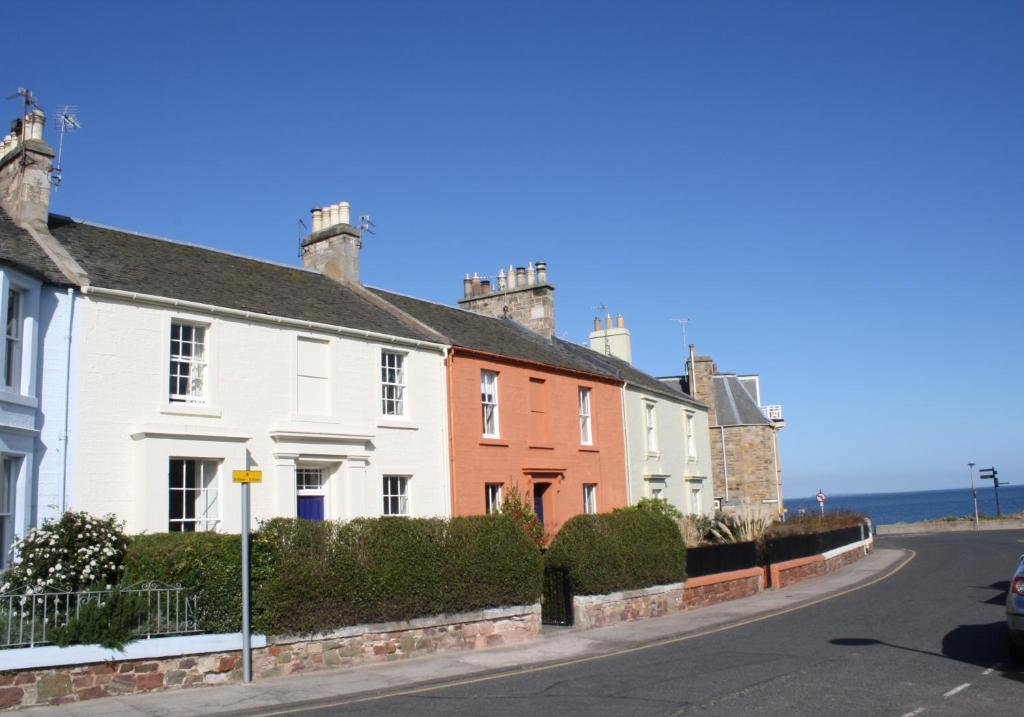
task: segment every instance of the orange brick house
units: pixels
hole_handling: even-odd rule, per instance
[[[535,280],[526,286],[525,276],[518,308],[502,310],[515,295],[497,304],[500,317],[459,309],[374,289],[381,297],[421,323],[448,338],[452,345],[447,358],[452,515],[473,515],[496,510],[509,487],[515,485],[531,503],[551,536],[572,516],[586,512],[605,512],[628,505],[622,413],[622,381],[590,350],[553,337],[553,287]],[[517,321],[517,310],[535,317],[540,323],[528,329]],[[488,292],[488,298],[503,298]]]

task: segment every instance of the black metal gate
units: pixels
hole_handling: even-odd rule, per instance
[[[567,568],[546,567],[544,573],[542,603],[542,623],[552,625],[563,625],[567,626],[573,624],[573,597],[570,576]]]

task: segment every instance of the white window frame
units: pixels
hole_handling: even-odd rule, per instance
[[[649,401],[643,402],[644,414],[643,416],[645,429],[645,444],[646,452],[650,455],[657,455],[659,452],[659,445],[657,431],[657,424],[656,403]]]
[[[169,532],[200,532],[215,531],[220,523],[221,500],[220,479],[220,461],[203,458],[180,456],[170,456],[168,460],[168,510],[167,523]],[[185,485],[185,472],[182,476],[182,487],[174,487],[170,484],[173,461],[180,461],[184,472],[186,463],[191,462],[196,464],[198,487],[193,489]],[[172,502],[179,493],[182,504],[182,518],[172,518]],[[194,509],[195,515],[191,518],[186,517],[189,497],[188,492],[193,492],[195,502]],[[185,529],[188,524],[192,526],[191,530]]]
[[[383,502],[382,516],[411,516],[409,493],[410,476],[404,475],[398,475],[388,474],[383,476],[382,488]]]
[[[209,403],[208,391],[209,367],[209,339],[210,329],[209,325],[175,318],[171,318],[168,338],[169,342],[168,381],[172,381],[176,384],[173,388],[168,384],[168,401],[173,404],[205,405]],[[184,342],[180,332],[177,340],[181,346],[185,344],[192,346],[190,354],[174,353],[175,328],[182,329],[188,328],[192,330],[192,340]],[[178,386],[183,379],[187,388],[184,393],[177,392]],[[185,375],[179,372],[182,366],[187,367]],[[200,346],[200,354],[196,356],[195,349]],[[201,332],[200,339],[196,340],[197,332]]]
[[[380,367],[381,375],[380,379],[381,391],[381,415],[392,418],[402,418],[407,416],[407,379],[406,362],[408,354],[404,352],[387,349],[381,349]],[[389,365],[389,358],[397,359]]]
[[[327,478],[325,474],[325,468],[322,466],[316,466],[300,465],[295,468],[296,490],[298,495],[306,495],[323,496],[325,492],[325,483]],[[316,476],[316,481],[306,481],[310,478]]]
[[[11,390],[20,393],[22,382],[22,372],[24,345],[25,323],[25,303],[27,291],[17,286],[9,284],[4,311],[5,340],[4,345],[4,385]]]
[[[503,483],[490,483],[485,483],[485,508],[486,514],[491,514],[500,513],[503,500]]]
[[[697,459],[697,450],[695,424],[695,414],[690,411],[684,411],[684,418],[685,444],[686,457],[689,462],[695,462]]]
[[[500,438],[499,373],[482,368],[480,381],[481,399],[482,435],[486,438]],[[493,425],[489,426],[489,417]]]
[[[6,568],[10,557],[9,552],[14,540],[15,533],[17,486],[20,471],[24,458],[15,455],[3,454],[0,457],[0,501],[0,552],[0,568]]]
[[[589,514],[597,514],[597,509],[596,494],[597,484],[593,483],[583,483],[583,493],[584,513]]]
[[[591,408],[591,389],[588,387],[580,386],[578,389],[578,403],[580,434],[580,440],[582,445],[589,446],[593,445],[593,438]]]

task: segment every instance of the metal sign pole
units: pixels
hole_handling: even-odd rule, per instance
[[[242,626],[243,648],[243,679],[245,683],[252,683],[252,664],[250,610],[250,547],[249,543],[250,519],[250,483],[245,481],[242,485],[242,507],[241,555],[242,563]]]
[[[973,500],[976,526],[976,530],[980,530],[980,521],[978,507],[977,494],[974,481],[973,472],[974,462],[970,462],[968,463]]]

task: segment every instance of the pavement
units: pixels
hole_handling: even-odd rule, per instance
[[[398,661],[327,670],[259,680],[251,683],[166,691],[51,706],[30,707],[23,710],[30,717],[57,715],[64,717],[131,717],[173,715],[211,715],[274,714],[276,705],[326,706],[335,701],[375,700],[387,695],[415,693],[442,684],[483,682],[508,674],[520,674],[618,656],[647,647],[670,644],[721,632],[814,605],[881,581],[898,571],[912,554],[904,549],[877,549],[871,554],[837,572],[776,590],[769,590],[750,597],[666,616],[589,630],[545,626],[539,639],[523,644],[482,650],[452,651]]]
[[[896,523],[875,526],[875,535],[915,535],[931,533],[992,531],[1013,530],[1024,529],[1024,518],[1013,516],[1000,519],[994,519],[988,518],[977,523],[972,519],[923,521],[904,523]]]

